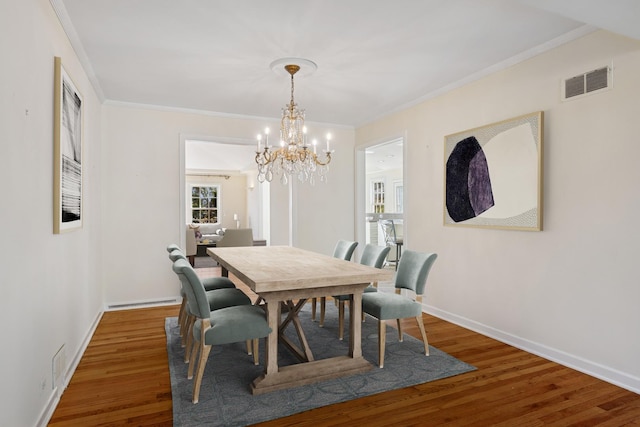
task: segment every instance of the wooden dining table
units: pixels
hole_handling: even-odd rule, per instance
[[[265,302],[266,316],[272,331],[266,341],[265,371],[251,383],[252,394],[258,394],[364,372],[374,368],[362,355],[361,337],[362,296],[364,288],[373,282],[390,280],[394,272],[375,268],[297,248],[286,246],[268,246],[264,247],[242,247],[208,248],[207,253],[221,265],[223,277],[231,273],[245,284]],[[308,299],[331,295],[350,295],[349,346],[348,354],[327,359],[315,360],[309,347],[298,317],[299,312]],[[300,359],[300,363],[286,366],[278,366],[278,345],[280,341]],[[290,325],[294,326],[300,342],[298,346],[284,335],[284,329]],[[283,306],[287,315],[283,321]]]

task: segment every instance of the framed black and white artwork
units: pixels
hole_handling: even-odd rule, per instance
[[[61,58],[55,57],[54,77],[55,81],[54,92],[54,204],[54,233],[57,234],[81,228],[83,223],[83,172],[82,163],[83,141],[83,100],[79,91],[64,67]]]

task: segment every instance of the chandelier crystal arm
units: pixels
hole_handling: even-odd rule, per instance
[[[316,155],[314,155],[314,160],[316,163],[317,164],[321,166],[326,166],[330,163],[331,159],[331,152],[329,151],[325,151],[325,155],[326,159],[324,162],[318,159]]]

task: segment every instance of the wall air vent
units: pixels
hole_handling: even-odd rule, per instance
[[[607,66],[572,77],[564,80],[563,87],[562,99],[567,100],[594,92],[610,88],[611,86],[611,68]]]

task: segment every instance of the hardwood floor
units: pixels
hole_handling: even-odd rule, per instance
[[[640,395],[623,389],[425,314],[424,319],[430,344],[478,368],[472,372],[441,380],[321,408],[265,423],[259,426],[337,426],[341,425],[392,426],[572,426],[613,426],[640,425]],[[113,426],[117,425],[172,426],[172,406],[163,318],[178,315],[178,306],[166,306],[105,313],[81,361],[50,422],[49,426]],[[406,322],[405,331],[419,338],[419,331],[415,322]],[[216,269],[199,270],[204,275],[217,275]]]

